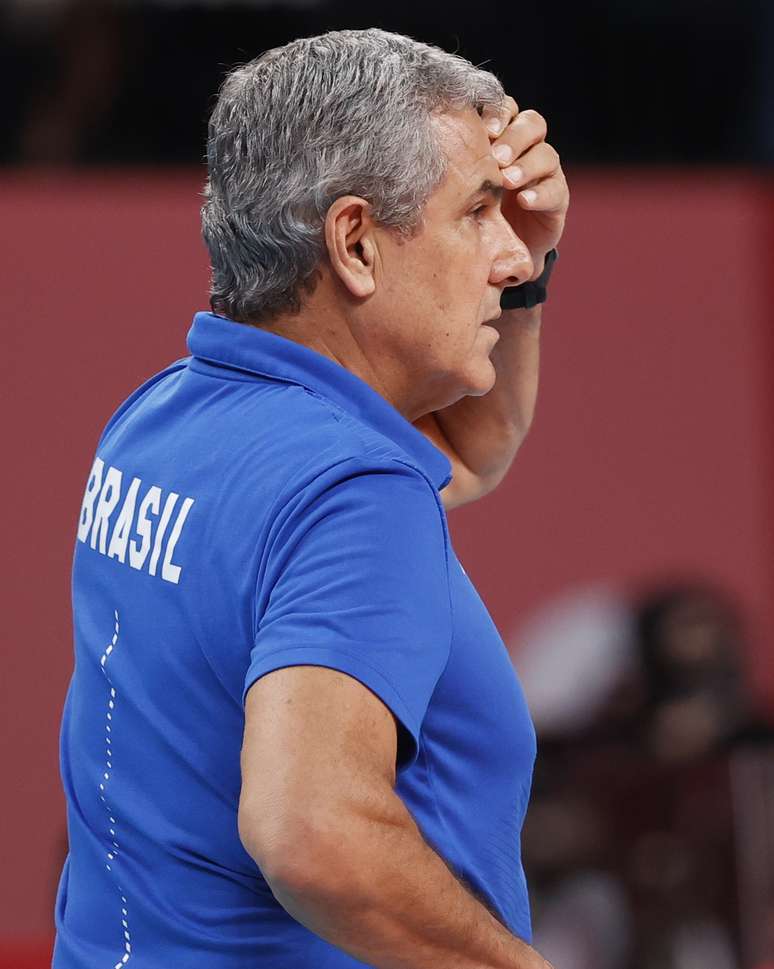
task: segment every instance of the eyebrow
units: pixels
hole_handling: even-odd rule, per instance
[[[489,194],[493,196],[496,201],[500,201],[505,191],[503,186],[495,183],[486,178],[481,184],[468,198],[466,204],[470,203],[477,197],[484,194]]]

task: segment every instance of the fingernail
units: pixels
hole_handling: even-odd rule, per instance
[[[534,203],[537,197],[537,193],[533,190],[529,189],[524,191],[520,193],[521,197],[529,204]]]
[[[492,152],[494,156],[500,164],[507,164],[511,162],[513,158],[513,152],[510,146],[506,145],[498,145],[493,148]]]
[[[513,166],[504,170],[503,175],[509,179],[514,184],[518,183],[523,177],[523,170],[518,166]]]
[[[494,117],[489,119],[486,123],[487,128],[491,133],[495,135],[499,135],[503,129],[503,125],[501,119]]]

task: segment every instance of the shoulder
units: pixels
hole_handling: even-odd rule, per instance
[[[116,424],[120,423],[121,419],[140,404],[154,388],[161,384],[164,380],[186,369],[190,359],[186,357],[175,361],[143,382],[117,407],[107,422],[100,436],[98,448],[102,443]]]
[[[393,504],[399,501],[424,507],[425,511],[445,518],[440,497],[427,472],[409,453],[388,437],[326,399],[300,387],[287,389],[288,400],[282,417],[274,430],[278,437],[292,443],[293,452],[284,466],[287,473],[285,495],[290,498],[304,492],[310,499],[334,489],[366,497],[369,493],[383,498],[386,493],[392,494]]]
[[[341,535],[359,535],[373,547],[392,548],[413,542],[418,546],[424,542],[448,556],[449,540],[444,509],[439,495],[425,473],[401,454],[365,448],[345,449],[339,440],[326,459],[321,454],[313,465],[303,467],[279,497],[271,518],[277,528],[289,521],[311,529],[323,522],[331,522]]]
[[[286,551],[299,540],[332,542],[342,552],[363,546],[370,558],[392,557],[403,561],[424,559],[448,570],[450,542],[444,508],[439,493],[424,468],[396,443],[350,415],[331,406],[328,401],[309,394],[302,406],[309,409],[303,430],[294,425],[293,433],[296,449],[293,460],[285,467],[287,474],[267,519],[274,537]]]

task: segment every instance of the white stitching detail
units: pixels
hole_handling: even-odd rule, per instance
[[[109,783],[112,769],[113,745],[111,724],[107,722],[106,727],[106,768],[103,772],[102,780],[99,784],[99,799],[104,805],[111,826],[109,828],[110,844],[106,852],[106,870],[113,872],[110,862],[115,862],[119,852],[119,845],[117,841],[115,827],[117,823],[112,808],[108,805],[105,795],[105,785]],[[107,681],[109,688],[108,708],[106,712],[106,721],[112,721],[112,712],[116,705],[116,691],[106,669],[107,660],[117,645],[120,629],[118,610],[114,610],[114,631],[111,642],[107,645],[100,661],[100,667]],[[122,906],[121,910],[122,916],[121,922],[124,940],[124,953],[119,961],[115,964],[114,969],[123,969],[131,956],[131,937],[128,923],[127,902],[120,885],[116,879],[117,888],[121,898]]]

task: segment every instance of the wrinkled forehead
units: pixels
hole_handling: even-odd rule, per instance
[[[454,194],[471,192],[486,178],[498,184],[502,181],[499,166],[491,153],[491,145],[485,125],[475,110],[471,108],[434,114],[432,121],[437,133],[439,145],[447,157],[447,176],[437,191]]]

